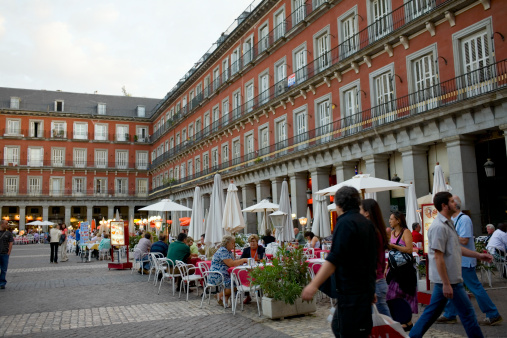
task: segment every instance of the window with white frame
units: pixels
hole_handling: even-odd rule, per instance
[[[194,96],[194,92],[193,90],[189,92],[189,109],[190,111],[193,107]]]
[[[98,141],[107,141],[108,139],[108,125],[106,124],[102,124],[99,123],[95,124],[95,132],[94,139]]]
[[[28,166],[35,167],[39,167],[43,166],[43,157],[44,151],[43,147],[30,147],[27,149],[28,165]]]
[[[140,196],[146,196],[148,192],[148,179],[137,179],[136,190],[137,188],[137,194]]]
[[[97,107],[97,111],[98,115],[105,115],[106,113],[106,104],[104,103],[98,103]]]
[[[187,136],[187,131],[185,127],[182,131],[182,139],[185,143],[188,139]]]
[[[145,117],[145,106],[138,105],[137,108],[137,117]]]
[[[275,95],[277,96],[282,94],[286,91],[287,87],[287,66],[285,56],[283,59],[278,61],[274,66],[275,70]]]
[[[232,99],[233,119],[235,120],[241,116],[241,94],[240,90],[238,90],[233,93],[232,98]]]
[[[326,0],[312,0],[312,5],[314,10],[315,9],[321,6],[322,4],[326,2]]]
[[[232,52],[231,57],[231,76],[232,76],[238,72],[240,68],[240,52],[239,47]]]
[[[407,22],[415,19],[431,11],[435,6],[436,5],[434,0],[420,0],[416,1],[405,1],[405,10],[407,14],[405,16],[407,20]]]
[[[241,146],[239,138],[232,141],[232,163],[233,165],[238,164],[241,162]]]
[[[268,49],[270,44],[269,37],[269,27],[268,23],[263,24],[259,29],[259,45],[258,43],[259,54]]]
[[[88,138],[88,124],[83,122],[75,122],[74,125],[74,131],[73,138],[79,140],[87,140]]]
[[[308,119],[307,108],[308,107],[304,106],[299,108],[294,111],[294,127],[295,143],[302,143],[298,147],[299,150],[306,148],[309,144],[305,142],[308,140]]]
[[[209,111],[204,113],[204,123],[203,127],[205,132],[209,133],[210,127],[210,115]]]
[[[213,90],[216,91],[220,86],[220,68],[218,67],[216,67],[213,72]]]
[[[174,178],[176,181],[180,179],[179,170],[179,166],[176,166],[174,169]]]
[[[259,153],[260,155],[264,155],[268,154],[270,149],[269,148],[270,144],[269,143],[269,131],[268,124],[265,124],[259,128]]]
[[[199,156],[194,159],[195,164],[194,168],[195,166],[195,174],[200,173],[201,169],[201,165],[200,164],[201,160]]]
[[[287,118],[283,117],[276,120],[275,121],[275,137],[276,149],[278,150],[283,149],[287,147],[287,126],[286,119]]]
[[[79,148],[74,148],[73,151],[73,157],[74,167],[81,168],[87,167],[86,166],[87,160],[87,149]]]
[[[41,195],[42,191],[42,177],[28,177],[28,191],[27,191],[29,195],[36,196]]]
[[[30,119],[29,137],[35,138],[39,138],[43,137],[43,130],[44,132],[43,125],[43,121],[31,120]]]
[[[148,127],[144,126],[137,126],[136,129],[137,141],[140,142],[147,142],[148,134]]]
[[[205,77],[204,82],[204,98],[206,98],[208,97],[210,93],[209,94],[210,86],[210,77],[209,75]],[[232,66],[232,63],[231,64]]]
[[[221,155],[222,163],[224,166],[228,166],[229,158],[229,145],[230,144],[226,143],[222,145],[221,150]]]
[[[227,97],[226,99],[222,101],[222,126],[224,126],[228,124],[229,122],[229,100]]]
[[[116,178],[115,181],[115,195],[118,196],[126,196],[128,193],[128,179],[126,178]]]
[[[170,169],[169,170],[169,179],[171,179],[171,181],[174,177],[174,172],[172,168]]]
[[[106,149],[95,149],[95,167],[98,168],[107,168],[107,165],[108,153]]]
[[[253,133],[252,133],[245,135],[245,156],[247,160],[251,160],[251,159],[255,158],[254,145],[254,137]]]
[[[178,147],[180,145],[181,141],[180,137],[180,133],[177,133],[176,136],[176,147]]]
[[[174,147],[174,139],[172,136],[170,139],[170,149],[173,149]]]
[[[340,88],[341,118],[341,123],[340,128],[345,128],[344,134],[348,135],[354,133],[360,130],[360,126],[357,124],[361,122],[360,106],[361,98],[360,86],[360,82],[361,81],[357,80]]]
[[[6,135],[11,135],[16,136],[21,135],[21,120],[19,119],[7,119],[7,131]]]
[[[330,133],[332,129],[330,124],[332,120],[331,107],[331,99],[329,94],[315,101],[317,119],[318,127],[318,136],[325,135],[325,136],[320,138],[320,142],[323,143],[330,141],[330,135],[326,135],[326,134]]]
[[[391,64],[370,74],[370,80],[371,94],[372,116],[377,118],[375,123],[380,124],[394,120],[394,114],[389,114],[394,111],[396,106],[394,84],[394,65]]]
[[[165,142],[165,152],[168,152],[169,150],[169,142],[167,139]]]
[[[51,176],[49,186],[50,184],[50,195],[53,196],[62,196],[64,192],[64,178],[62,177],[52,177]]]
[[[195,123],[195,134],[196,136],[200,136],[202,123],[201,122],[201,118],[198,118]]]
[[[198,100],[202,99],[202,83],[198,83],[196,87],[196,96],[198,99]]]
[[[225,83],[229,78],[229,67],[228,58],[227,58],[222,61],[222,81]]]
[[[193,173],[193,169],[192,160],[188,160],[187,165],[187,176],[190,178],[192,178]]]
[[[74,177],[72,180],[72,191],[73,195],[84,195],[86,192],[86,178],[82,177]]]
[[[294,26],[301,22],[305,17],[306,11],[305,4],[305,0],[292,0],[292,26]]]
[[[219,126],[220,112],[219,105],[215,105],[217,106],[213,107],[212,114],[212,130],[213,132],[217,131]]]
[[[331,62],[330,48],[329,27],[327,27],[316,35],[314,38],[315,58],[317,72],[322,71],[330,66]]]
[[[55,100],[54,103],[54,111],[61,112],[65,111],[64,110],[64,101],[62,100]]]
[[[65,162],[65,148],[52,148],[51,153],[51,163],[53,167],[63,167]]]
[[[193,140],[194,136],[194,125],[192,122],[190,125],[189,123],[188,130],[188,138],[191,140]]]
[[[207,152],[203,154],[203,172],[206,173],[208,172],[209,168],[209,155]]]
[[[254,87],[253,80],[251,83],[247,84],[245,88],[246,98],[246,111],[247,113],[252,111],[254,106],[254,95],[255,97],[254,91]]]
[[[243,44],[243,60],[245,66],[253,60],[253,35],[247,38],[246,38]],[[231,57],[232,59],[232,54]]]
[[[9,196],[17,195],[19,190],[19,177],[15,176],[5,176],[4,181],[4,195]]]
[[[218,167],[219,161],[219,157],[218,150],[219,149],[215,148],[211,150],[211,164],[212,168],[216,168],[217,165]]]
[[[21,101],[19,97],[11,97],[10,102],[10,109],[19,109],[20,107],[20,101]]]
[[[7,165],[5,166],[11,165],[16,166],[20,164],[20,146],[5,146],[4,149],[4,165]]]
[[[128,150],[116,150],[116,168],[119,169],[127,169],[128,167]]]
[[[107,193],[107,178],[95,178],[94,181],[94,190],[95,194],[100,195],[106,195]]]
[[[296,79],[296,84],[299,84],[305,81],[307,77],[307,54],[306,43],[303,44],[293,51],[293,57],[294,71]]]
[[[52,121],[51,124],[52,124],[51,129],[51,137],[54,138],[66,138],[66,122],[60,121]]]
[[[436,44],[433,45],[423,49],[407,57],[407,68],[409,71],[407,74],[409,85],[409,92],[413,93],[410,97],[411,105],[415,105],[416,112],[422,112],[438,107],[439,89],[437,85],[438,81],[438,76],[437,74],[438,68],[435,62],[436,60],[437,51]]]
[[[274,37],[275,41],[279,39],[285,35],[285,13],[284,9],[280,10],[274,14]]]
[[[184,111],[184,113],[187,113],[188,112],[187,99],[186,95],[185,95],[182,100],[182,107]]]
[[[127,125],[116,125],[116,141],[124,142],[125,141],[129,141],[129,126]]]
[[[340,58],[345,58],[353,54],[357,51],[359,46],[358,39],[359,38],[358,33],[357,10],[357,5],[338,18]]]
[[[373,36],[372,36],[375,41],[385,36],[391,32],[393,28],[392,26],[391,7],[391,0],[373,0],[368,2],[370,7],[368,13],[371,21],[369,21],[374,23],[370,26],[369,31],[372,31]]]
[[[270,97],[269,88],[269,69],[267,72],[259,76],[259,80],[260,86],[259,90],[260,98],[260,105],[264,104],[268,102]]]

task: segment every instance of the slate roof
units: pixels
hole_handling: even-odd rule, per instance
[[[137,105],[145,106],[145,118],[151,117],[154,108],[162,99],[108,95],[76,93],[59,91],[37,90],[0,87],[0,109],[10,109],[10,103],[11,97],[20,97],[20,110],[25,110],[51,112],[55,112],[55,100],[64,100],[64,106],[63,110],[65,113],[86,114],[98,115],[98,103],[106,103],[106,116],[114,116],[137,117]]]

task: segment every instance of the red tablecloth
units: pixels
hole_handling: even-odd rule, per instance
[[[309,260],[305,261],[308,262],[308,265],[310,269],[314,269],[313,270],[316,275],[319,270],[321,266],[320,261],[319,264],[315,264],[318,262],[312,262]]]
[[[198,264],[196,264],[196,270],[195,274],[198,275],[202,276],[201,270],[199,269]],[[198,263],[201,262],[199,263],[204,263],[208,265],[209,268],[211,265],[211,261],[199,261]]]
[[[250,286],[249,276],[250,270],[252,268],[249,268],[245,266],[244,265],[241,269],[237,269],[239,270],[238,275],[242,285],[247,286],[247,287]],[[228,269],[228,273],[231,274],[234,269],[238,267],[231,267]]]

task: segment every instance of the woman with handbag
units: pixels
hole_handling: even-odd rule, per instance
[[[67,227],[65,223],[63,223],[61,227],[61,237],[59,242],[60,244],[60,258],[61,262],[63,262],[68,261],[67,250],[67,239],[68,231]]]
[[[50,246],[51,250],[50,263],[58,264],[58,249],[61,232],[60,229],[60,225],[57,225],[56,228],[52,228],[50,231]]]
[[[394,299],[401,298],[408,302],[413,313],[418,313],[417,288],[417,282],[416,271],[413,262],[413,242],[412,235],[407,226],[404,215],[400,211],[395,211],[390,215],[389,223],[392,229],[389,249],[389,268],[387,276],[388,290],[386,297],[387,301]],[[410,322],[405,324],[408,331],[414,325]]]

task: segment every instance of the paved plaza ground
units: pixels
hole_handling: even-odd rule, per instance
[[[147,282],[147,277],[131,271],[108,270],[105,262],[97,260],[84,265],[74,254],[69,255],[69,261],[54,265],[49,263],[49,244],[16,245],[10,258],[7,289],[0,291],[0,336],[59,337],[120,336],[167,337],[171,336],[194,337],[333,337],[327,320],[330,304],[328,299],[318,302],[317,312],[313,315],[282,320],[271,320],[258,316],[255,303],[245,306],[245,310],[233,316],[230,309],[225,310],[213,301],[200,308],[200,301],[195,292],[191,293],[189,302],[172,295],[169,284],[163,285],[159,296],[153,284]],[[506,321],[500,326],[482,328],[486,337],[507,337],[507,283],[495,277],[494,289],[488,291]],[[435,324],[425,337],[464,337],[465,333],[461,325]],[[479,319],[484,318],[473,299]]]

